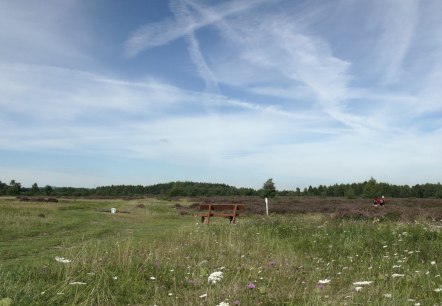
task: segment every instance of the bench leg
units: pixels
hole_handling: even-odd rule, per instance
[[[206,216],[202,216],[201,219],[201,223],[204,224],[209,224],[209,218],[211,217]]]

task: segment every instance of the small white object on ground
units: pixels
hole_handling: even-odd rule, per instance
[[[57,261],[63,263],[69,263],[72,261],[67,259],[66,259],[63,257],[56,256],[55,259]]]

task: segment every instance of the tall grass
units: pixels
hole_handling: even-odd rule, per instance
[[[244,305],[415,305],[440,305],[442,296],[442,280],[440,275],[442,236],[438,225],[427,221],[406,223],[390,221],[338,219],[323,214],[275,215],[270,217],[250,216],[240,218],[238,225],[229,225],[225,219],[214,219],[209,226],[200,224],[198,219],[188,215],[178,215],[170,202],[151,200],[138,200],[130,202],[104,201],[82,201],[53,204],[24,204],[8,201],[1,203],[1,233],[0,298],[11,298],[15,305],[216,305],[222,302]],[[103,207],[115,207],[128,210],[130,214],[113,215],[94,210]],[[213,285],[208,282],[209,275],[216,271],[224,272],[221,280]],[[68,263],[56,262],[55,256],[61,256],[72,261]],[[26,223],[21,227],[17,223],[17,218]],[[365,285],[353,284],[361,281],[368,281]],[[141,202],[146,208],[135,208]],[[9,226],[12,230],[7,232],[3,226]]]

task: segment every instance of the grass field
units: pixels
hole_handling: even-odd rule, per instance
[[[367,204],[359,207],[353,215],[348,203],[332,212],[314,208],[310,213],[305,202],[321,202],[325,199],[298,199],[290,205],[303,208],[302,213],[294,211],[284,214],[274,214],[268,217],[250,212],[240,218],[237,225],[229,225],[225,219],[215,218],[209,226],[201,224],[188,208],[191,201],[162,201],[154,199],[108,200],[61,199],[58,203],[19,202],[11,198],[0,198],[0,305],[218,305],[223,302],[232,305],[442,305],[442,245],[441,220],[430,216],[427,211],[442,209],[441,200],[425,204],[413,202],[413,217],[400,218],[401,206],[407,207],[407,200],[385,208],[385,214]],[[127,213],[111,214],[107,212],[112,206]]]

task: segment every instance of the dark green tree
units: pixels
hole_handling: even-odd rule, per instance
[[[53,193],[53,189],[50,185],[46,185],[44,188],[44,191],[47,196],[49,196]]]
[[[276,189],[272,178],[270,178],[263,184],[262,191],[262,196],[264,197],[268,197],[272,198],[276,196]]]
[[[355,193],[352,187],[350,186],[348,186],[344,193],[345,197],[347,197],[349,199],[354,199],[355,197]]]
[[[33,196],[39,193],[40,191],[39,187],[38,187],[37,183],[34,183],[31,188],[28,192],[29,195]]]
[[[363,191],[364,197],[369,198],[373,198],[380,195],[379,194],[378,185],[376,181],[372,176],[369,181],[366,183]]]
[[[9,185],[8,188],[8,194],[11,195],[19,195],[21,191],[21,187],[22,188],[20,183],[15,181],[16,180],[11,180]]]

